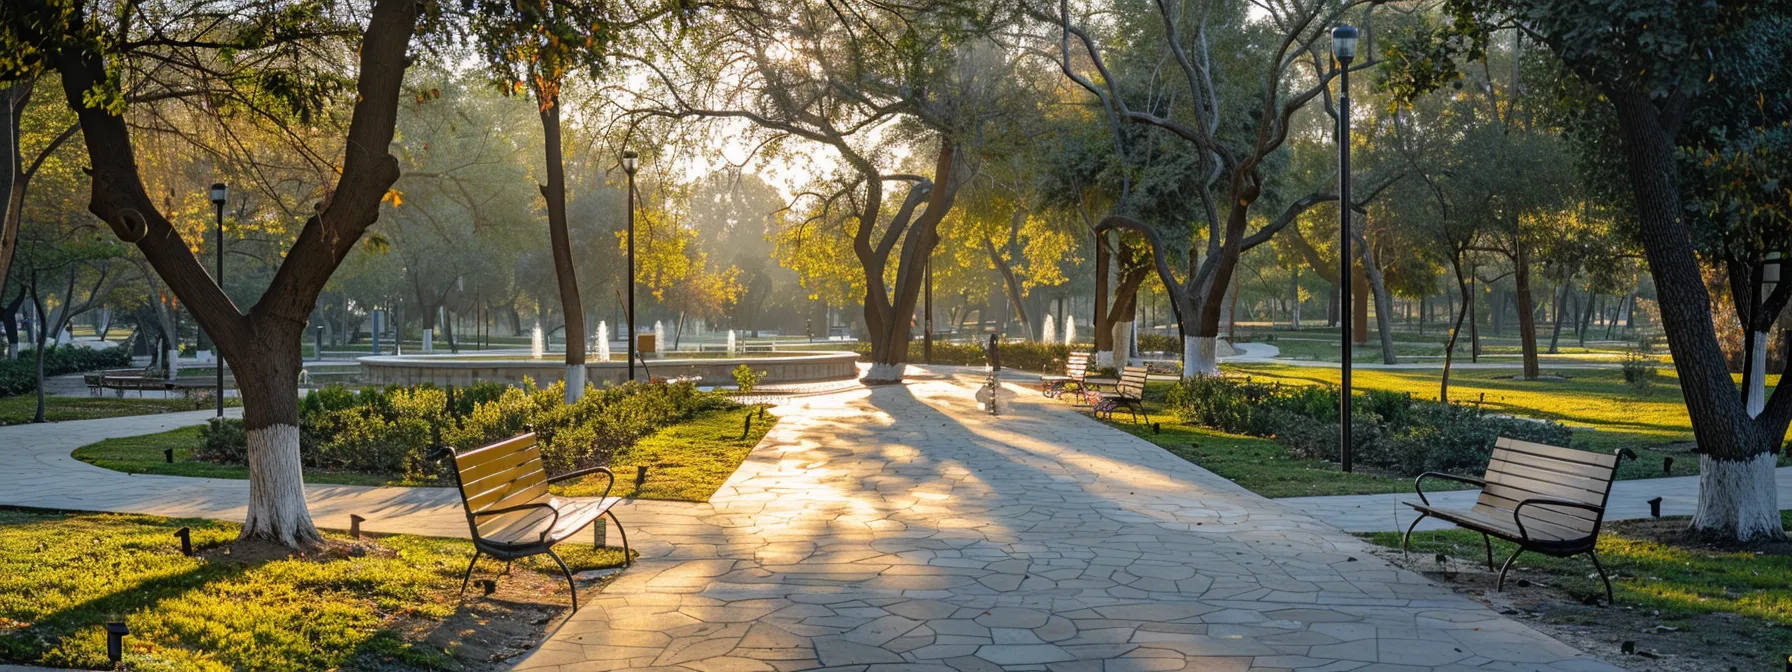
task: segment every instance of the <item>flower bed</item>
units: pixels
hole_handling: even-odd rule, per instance
[[[565,405],[561,382],[542,388],[485,383],[463,388],[438,388],[432,385],[364,389],[357,392],[336,385],[313,392],[300,403],[300,453],[305,467],[383,476],[414,484],[443,483],[442,463],[434,453],[439,444],[464,450],[532,430],[538,435],[546,468],[552,473],[606,464],[616,451],[657,430],[704,411],[736,406],[722,395],[700,392],[693,384],[633,383],[589,390],[579,402]],[[201,431],[203,442],[194,457],[222,464],[245,464],[247,447],[242,420],[214,420]]]
[[[1409,394],[1374,390],[1353,394],[1352,423],[1355,461],[1372,468],[1411,476],[1428,471],[1475,472],[1484,468],[1495,442],[1500,436],[1553,445],[1569,445],[1572,430],[1553,421],[1538,421],[1488,413],[1476,407],[1415,399]],[[1181,381],[1170,390],[1166,403],[1186,422],[1212,427],[1226,432],[1272,438],[1286,446],[1293,455],[1308,459],[1335,459],[1339,452],[1339,390],[1334,386],[1265,384],[1246,378],[1203,377]]]

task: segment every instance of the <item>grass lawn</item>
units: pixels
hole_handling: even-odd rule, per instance
[[[1626,446],[1636,452],[1639,459],[1621,463],[1620,480],[1698,474],[1698,457],[1679,445],[1692,440],[1690,421],[1675,389],[1671,368],[1663,371],[1664,381],[1652,396],[1637,398],[1615,370],[1570,370],[1568,380],[1546,381],[1511,380],[1511,370],[1464,370],[1452,372],[1452,399],[1481,403],[1488,409],[1517,416],[1557,420],[1575,429],[1575,446],[1605,452]],[[1135,426],[1124,412],[1111,425],[1147,440],[1262,495],[1276,497],[1412,492],[1412,476],[1359,471],[1345,475],[1334,462],[1299,459],[1274,440],[1223,433],[1209,428],[1184,424],[1161,403],[1171,383],[1154,381],[1148,386],[1145,405],[1151,419]],[[1385,371],[1363,370],[1355,372],[1356,387],[1412,392],[1416,397],[1435,399],[1439,371]],[[1337,383],[1338,370],[1277,364],[1227,364],[1226,372],[1296,384]],[[1463,489],[1471,486],[1436,480],[1427,484],[1429,490]],[[1663,471],[1664,459],[1673,458],[1672,471]],[[1159,422],[1161,434],[1151,433],[1150,422]],[[1781,457],[1781,466],[1792,465],[1792,457]]]
[[[46,419],[52,422],[128,416],[195,410],[193,402],[182,399],[158,399],[136,398],[46,396]],[[35,394],[0,397],[0,426],[30,423],[35,416],[36,402]],[[227,401],[230,406],[240,405],[234,398]],[[213,407],[205,404],[201,409]]]
[[[461,575],[473,550],[467,541],[399,535],[369,540],[356,555],[345,535],[328,535],[332,548],[307,558],[276,557],[262,560],[222,553],[238,535],[238,525],[213,521],[145,516],[0,510],[0,662],[94,669],[108,668],[104,623],[117,620],[127,623],[124,666],[133,670],[169,670],[456,669],[485,664],[495,643],[481,641],[483,624],[516,613],[518,600],[537,599],[527,617],[546,621],[538,611],[564,612],[567,600],[564,583],[553,589],[557,570],[545,556],[517,563],[521,570],[499,580],[504,600],[479,598],[473,589],[464,602],[458,596]],[[559,551],[575,571],[620,565],[623,552],[567,543]],[[183,557],[173,534],[180,527],[190,527],[196,557]],[[486,579],[498,568],[488,562]]]
[[[757,407],[709,411],[680,424],[667,427],[621,451],[611,460],[618,479],[611,495],[683,501],[705,501],[736,469],[776,419],[769,413],[760,421]],[[108,469],[125,472],[199,477],[247,479],[247,467],[194,460],[194,448],[200,443],[198,426],[142,436],[110,439],[76,449],[74,458]],[[359,485],[416,485],[378,475],[306,469],[306,482]],[[556,493],[571,496],[594,496],[602,493],[602,478],[586,478],[574,483],[554,486]],[[636,465],[649,467],[647,482],[638,492],[633,484]],[[752,430],[743,439],[742,430],[747,415],[754,415]],[[163,450],[174,449],[174,463],[167,463]]]
[[[611,495],[647,499],[705,502],[734,472],[776,421],[776,416],[766,412],[761,419],[758,406],[704,413],[683,423],[668,427],[618,452],[611,461],[618,480]],[[557,493],[569,496],[594,496],[600,494],[602,479],[585,478],[579,482],[555,487]],[[648,466],[647,480],[638,490],[633,483],[637,466]],[[753,416],[750,430],[743,434],[747,416]]]
[[[1609,626],[1626,640],[1673,633],[1740,654],[1759,658],[1758,665],[1743,665],[1741,669],[1767,669],[1792,651],[1792,545],[1784,542],[1731,550],[1687,542],[1680,533],[1688,522],[1685,516],[1659,519],[1608,523],[1598,543],[1599,557],[1612,578],[1618,609],[1567,610],[1559,622],[1574,626]],[[1604,590],[1585,555],[1562,559],[1527,553],[1517,561],[1506,587],[1512,591],[1518,579],[1565,593],[1569,604],[1604,599]],[[1491,590],[1493,573],[1485,571],[1481,536],[1461,529],[1415,533],[1407,566],[1430,573],[1443,570],[1433,559],[1438,553],[1459,560],[1465,581]],[[1360,535],[1378,545],[1398,549],[1401,534],[1390,532]],[[1516,547],[1494,540],[1495,562],[1503,561]],[[1622,620],[1631,613],[1644,620],[1636,630],[1624,632]],[[1783,524],[1792,525],[1792,512],[1781,512]],[[1703,669],[1727,669],[1713,659]]]

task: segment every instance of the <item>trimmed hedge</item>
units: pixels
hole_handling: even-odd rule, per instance
[[[606,464],[616,451],[657,430],[708,410],[736,405],[722,395],[698,391],[693,384],[633,383],[589,390],[579,402],[565,405],[563,382],[537,389],[527,380],[522,388],[487,382],[450,391],[432,385],[362,389],[358,393],[336,385],[309,394],[300,404],[300,454],[306,467],[379,475],[419,484],[449,482],[435,453],[437,444],[465,450],[528,431],[537,433],[546,468],[553,473]],[[195,457],[226,464],[245,464],[247,447],[241,419],[215,419],[201,431],[203,442]]]
[[[1061,372],[1071,350],[1070,346],[1059,344],[1046,344],[1033,341],[1014,341],[1000,343],[1000,357],[1004,368],[1050,373]],[[933,363],[945,365],[987,366],[989,362],[985,351],[986,343],[960,343],[936,341],[933,345]],[[908,362],[918,364],[926,361],[923,341],[910,341]],[[860,342],[855,345],[855,351],[863,358],[870,357],[871,345],[867,342]]]
[[[1353,394],[1353,454],[1355,461],[1382,470],[1411,476],[1426,472],[1478,472],[1484,468],[1495,443],[1500,436],[1559,446],[1569,445],[1572,430],[1558,423],[1491,414],[1475,407],[1416,399],[1409,394],[1375,390]],[[1203,425],[1233,433],[1272,438],[1288,447],[1293,454],[1306,459],[1336,460],[1339,453],[1339,391],[1338,387],[1255,383],[1248,378],[1202,377],[1182,381],[1170,390],[1167,401],[1184,422]]]
[[[99,370],[130,367],[132,363],[128,349],[123,347],[96,349],[85,346],[52,346],[45,349],[45,377]],[[19,359],[0,361],[0,397],[12,396],[34,392],[36,388],[36,353],[32,350],[23,350]]]

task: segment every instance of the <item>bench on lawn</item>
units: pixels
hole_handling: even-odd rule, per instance
[[[1065,375],[1045,375],[1041,377],[1044,396],[1048,398],[1057,398],[1070,391],[1073,384],[1079,391],[1086,376],[1089,363],[1090,353],[1086,352],[1071,352],[1065,362]]]
[[[1500,437],[1482,480],[1430,471],[1415,478],[1415,489],[1422,503],[1404,502],[1420,514],[1402,537],[1402,553],[1419,521],[1434,516],[1465,529],[1483,534],[1489,570],[1493,569],[1491,536],[1517,544],[1519,548],[1501,565],[1496,590],[1503,590],[1504,578],[1516,559],[1526,550],[1561,558],[1587,553],[1605,586],[1609,602],[1614,601],[1611,585],[1596,555],[1595,546],[1612,483],[1622,457],[1637,458],[1628,448],[1606,454],[1547,445]],[[1483,487],[1475,505],[1469,509],[1447,509],[1431,506],[1421,485],[1426,478],[1441,478]]]
[[[123,397],[125,392],[131,390],[138,391],[140,395],[144,390],[163,390],[170,389],[171,382],[159,375],[152,375],[148,370],[130,369],[119,369],[83,374],[83,382],[88,388],[91,396],[100,396],[104,390],[114,390],[117,397]]]
[[[1113,392],[1096,392],[1092,410],[1098,418],[1112,420],[1115,410],[1124,407],[1129,411],[1135,423],[1140,423],[1143,416],[1142,399],[1149,369],[1144,366],[1128,366],[1123,369]]]
[[[615,475],[606,467],[587,468],[551,477],[546,474],[534,433],[527,433],[469,451],[453,451],[454,471],[476,551],[463,579],[463,595],[478,559],[484,554],[508,562],[532,555],[547,554],[560,566],[568,581],[574,612],[579,608],[572,573],[552,548],[607,515],[616,525],[622,540],[626,562],[629,552],[626,534],[612,509],[622,498],[608,496],[615,483]],[[610,480],[602,496],[595,499],[574,499],[551,496],[548,485],[592,474],[602,474]]]

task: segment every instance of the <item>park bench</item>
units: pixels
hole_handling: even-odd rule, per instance
[[[104,390],[114,390],[117,397],[123,397],[126,391],[134,390],[140,393],[146,390],[169,390],[170,382],[161,376],[147,370],[129,369],[121,369],[83,374],[83,380],[92,396],[100,396]]]
[[[626,534],[612,509],[621,499],[608,496],[616,481],[613,473],[606,467],[586,468],[551,477],[546,474],[534,433],[527,433],[469,451],[453,451],[455,474],[476,552],[463,579],[463,595],[477,560],[484,554],[507,562],[539,554],[549,555],[560,567],[568,582],[574,612],[578,609],[576,589],[571,572],[552,548],[607,515],[616,525],[621,537],[626,560],[629,551]],[[602,496],[595,499],[569,499],[550,495],[549,484],[599,473],[610,479]]]
[[[1612,483],[1622,457],[1637,458],[1631,450],[1621,448],[1609,455],[1500,437],[1482,479],[1428,471],[1415,479],[1415,489],[1422,503],[1404,502],[1420,514],[1402,537],[1402,553],[1417,523],[1432,516],[1483,535],[1489,571],[1493,569],[1491,536],[1517,544],[1519,548],[1501,565],[1496,590],[1502,590],[1505,577],[1515,560],[1526,550],[1560,558],[1587,553],[1605,586],[1609,604],[1613,599],[1612,587],[1594,550]],[[1467,510],[1432,507],[1421,485],[1426,478],[1439,478],[1480,486],[1482,490],[1474,506]]]
[[[1098,418],[1112,420],[1115,411],[1123,407],[1128,410],[1135,423],[1140,422],[1143,416],[1142,399],[1148,373],[1147,366],[1127,366],[1122,371],[1113,392],[1097,392],[1091,409]]]
[[[1041,377],[1043,385],[1043,394],[1048,398],[1057,398],[1072,390],[1072,386],[1080,390],[1087,373],[1090,354],[1086,352],[1072,352],[1066,361],[1064,375],[1045,375]]]

